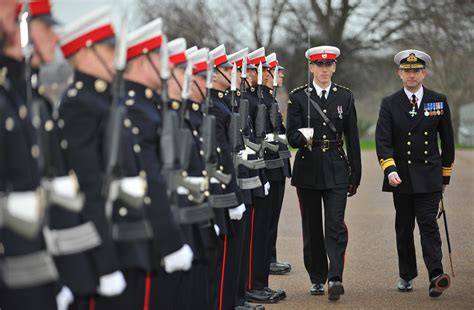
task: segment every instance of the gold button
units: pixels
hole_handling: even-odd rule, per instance
[[[178,110],[180,107],[180,103],[177,101],[173,101],[171,105],[171,108],[174,110]]]
[[[138,153],[142,150],[141,149],[140,145],[136,144],[133,146],[133,149],[135,153]]]
[[[408,151],[407,154],[410,155],[411,153],[411,151]]]
[[[66,148],[67,150],[68,144],[67,140],[63,139],[60,144],[61,148],[65,150]]]
[[[221,165],[220,164],[219,170],[223,171],[224,169],[225,168]]]
[[[326,124],[327,123],[323,122],[323,126],[326,126]]]
[[[327,110],[325,109],[322,111],[325,113],[327,113]]]
[[[40,151],[39,146],[36,144],[34,144],[31,149],[31,153],[32,157],[36,159],[37,158],[39,157]]]
[[[197,130],[193,130],[193,135],[195,136],[199,135],[198,134]]]
[[[193,111],[196,111],[196,113],[199,109],[199,104],[197,103],[193,103],[192,106]]]
[[[204,151],[203,150],[199,150],[201,151],[199,152],[202,157],[204,155]]]
[[[144,197],[144,203],[147,205],[151,204],[151,198],[149,196],[145,196],[147,197]]]
[[[428,153],[428,151],[425,150],[424,153],[426,156]]]
[[[151,88],[146,88],[145,91],[145,96],[147,99],[151,99],[153,96],[153,90],[149,89]]]
[[[83,82],[82,81],[78,81],[75,83],[75,87],[80,90],[81,89],[83,88]]]
[[[139,128],[137,127],[133,127],[132,129],[132,133],[135,135],[139,134]]]
[[[425,145],[428,145],[428,141],[425,141]]]
[[[216,150],[219,154],[221,151],[220,147],[217,147]]]
[[[409,141],[408,140],[407,145],[411,145],[411,142]]]
[[[124,207],[121,207],[119,210],[119,215],[123,217],[127,215],[128,214],[128,210]]]
[[[224,93],[223,92],[219,92],[218,95],[219,98],[223,98],[224,97]]]
[[[130,90],[129,92],[128,90],[128,96],[130,97],[134,97],[135,95],[135,91],[134,90]]]
[[[221,184],[222,189],[226,189],[226,185],[225,184]]]
[[[46,121],[44,126],[46,131],[51,132],[49,131],[53,130],[54,126],[54,124],[52,120],[47,120],[49,121]]]
[[[322,137],[323,139],[327,139],[325,138],[328,136],[324,135]]]
[[[428,132],[425,131],[424,134],[426,137],[428,134]]]
[[[304,156],[302,154],[301,159],[304,159]]]
[[[58,122],[58,127],[60,128],[64,128],[64,126],[65,124],[63,119],[59,119]]]
[[[411,160],[408,160],[408,164],[411,164]]]
[[[408,132],[408,136],[411,136],[411,132]]]
[[[426,163],[424,164],[428,164],[428,161],[427,160],[423,161]]]
[[[28,113],[28,110],[26,106],[25,105],[21,105],[19,108],[19,115],[21,119],[25,119]]]
[[[128,128],[131,126],[131,122],[130,119],[126,118],[125,120],[124,118],[124,125],[127,129]]]
[[[131,106],[134,105],[134,99],[127,99],[125,102],[125,103],[127,106]]]
[[[94,85],[96,92],[101,93],[105,92],[107,88],[107,84],[104,80],[98,79],[94,82]]]
[[[5,121],[5,129],[8,131],[12,131],[14,127],[15,123],[13,119],[14,118],[8,117]]]
[[[77,89],[73,88],[69,89],[67,92],[67,96],[70,97],[74,97],[76,96],[78,92]]]

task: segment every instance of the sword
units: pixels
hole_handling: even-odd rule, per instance
[[[446,214],[444,206],[444,204],[443,195],[441,198],[441,202],[440,209],[438,213],[437,218],[438,219],[442,216],[443,216],[444,224],[446,235],[447,242],[448,246],[449,257],[451,270],[452,272],[452,276],[455,277],[452,260],[451,253],[452,253],[450,240],[448,227]]]

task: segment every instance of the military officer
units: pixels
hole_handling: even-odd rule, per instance
[[[396,213],[395,223],[400,277],[398,290],[404,292],[413,291],[413,279],[417,277],[417,269],[413,233],[416,218],[420,231],[423,256],[430,278],[429,296],[438,298],[450,285],[450,277],[443,272],[440,234],[436,219],[439,203],[445,188],[449,183],[454,159],[454,142],[450,111],[446,96],[426,88],[422,83],[427,75],[426,67],[431,62],[431,58],[426,52],[410,49],[397,53],[394,57],[394,61],[398,67],[398,74],[403,84],[403,88],[382,100],[376,131],[376,144],[378,158],[384,174],[383,191],[392,192]],[[440,149],[438,143],[438,134],[441,142]]]
[[[291,146],[299,149],[295,157],[292,183],[297,189],[302,217],[305,266],[312,282],[310,293],[314,295],[324,295],[324,284],[328,279],[328,299],[337,301],[344,292],[343,279],[344,258],[348,240],[348,232],[344,220],[347,197],[355,194],[361,178],[361,160],[356,111],[352,92],[346,88],[332,82],[332,77],[336,70],[336,59],[341,52],[338,48],[330,46],[319,46],[308,49],[305,55],[310,63],[309,69],[313,75],[310,85],[304,85],[292,91],[289,96],[287,122],[287,137]],[[322,206],[324,206],[324,232],[322,222]],[[345,141],[348,154],[344,153],[343,145]]]
[[[283,123],[283,119],[276,98],[276,93],[277,88],[282,86],[284,74],[284,69],[279,63],[275,53],[270,53],[266,58],[263,80],[263,101],[270,113],[274,108],[276,112],[276,119],[272,119],[273,115],[269,115],[272,132],[269,136],[269,140],[273,140],[279,147],[279,152],[275,154],[269,153],[266,154],[269,159],[281,158],[283,162],[283,167],[275,169],[267,170],[266,174],[270,182],[269,200],[269,204],[272,209],[270,223],[269,251],[270,265],[270,274],[283,274],[288,273],[291,269],[291,264],[284,262],[277,262],[277,256],[276,245],[279,220],[284,197],[286,178],[291,178],[290,153],[287,146],[286,141],[281,142],[280,135],[284,135],[286,130]],[[276,69],[277,65],[279,70]]]

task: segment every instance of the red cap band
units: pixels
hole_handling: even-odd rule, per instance
[[[195,74],[203,71],[207,71],[208,67],[208,65],[206,61],[203,62],[195,64],[193,70],[193,74]]]
[[[227,55],[224,54],[224,55],[217,57],[214,61],[214,65],[217,66],[218,66],[226,62],[227,62]]]
[[[162,42],[162,37],[161,35],[158,37],[156,37],[138,44],[134,46],[128,48],[127,53],[127,60],[129,60],[132,58],[139,56],[143,54],[147,51],[151,51],[156,49],[160,47]]]
[[[37,0],[35,1],[31,1],[29,4],[29,12],[31,17],[33,17],[41,15],[47,15],[47,14],[51,15],[51,5],[49,1],[50,0]],[[17,15],[21,13],[23,5],[23,3],[19,3],[17,6]]]
[[[184,53],[180,53],[170,56],[169,61],[176,65],[183,63],[187,61],[186,56],[187,55],[183,52]]]
[[[96,29],[88,33],[84,34],[77,38],[66,44],[61,46],[61,49],[65,58],[67,58],[78,51],[82,48],[86,46],[87,42],[94,43],[105,39],[114,36],[114,32],[111,24],[109,24]]]
[[[261,56],[253,59],[250,59],[248,60],[248,64],[259,65],[257,64],[262,63],[266,61],[266,57],[265,56]]]
[[[315,62],[313,61],[328,60],[336,60],[337,56],[336,54],[330,53],[320,53],[316,54],[310,55],[310,61]]]

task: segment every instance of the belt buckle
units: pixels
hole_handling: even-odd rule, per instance
[[[322,143],[323,141],[321,148],[323,152],[327,152],[325,151],[329,150],[329,145],[330,141],[328,140],[323,140]]]

